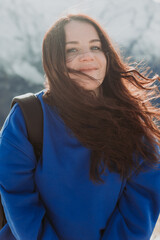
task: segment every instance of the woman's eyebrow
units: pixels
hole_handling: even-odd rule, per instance
[[[70,44],[79,44],[79,42],[77,41],[70,41],[65,43],[67,44],[65,45]],[[90,43],[95,42],[102,42],[98,39],[93,39],[89,41]]]
[[[66,44],[78,44],[80,42],[76,41],[68,41],[70,42],[66,42]]]
[[[101,42],[100,39],[94,39],[89,42]]]

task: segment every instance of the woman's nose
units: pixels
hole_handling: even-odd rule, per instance
[[[83,52],[85,53],[81,53],[79,56],[79,60],[82,61],[93,61],[94,59],[94,57],[92,53],[90,52]]]

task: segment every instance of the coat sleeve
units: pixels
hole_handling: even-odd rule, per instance
[[[141,159],[141,165],[144,171],[141,171],[139,174],[133,173],[127,181],[121,196],[113,213],[111,217],[108,222],[103,235],[102,240],[117,240],[121,239],[126,240],[149,240],[154,229],[160,210],[160,165],[158,164],[153,168],[147,166]]]
[[[12,233],[17,240],[21,239],[26,240],[58,240],[58,237],[54,228],[47,217],[45,208],[40,198],[39,193],[36,189],[36,186],[34,178],[34,174],[36,167],[37,161],[34,153],[33,148],[27,138],[27,134],[23,117],[20,107],[16,104],[11,111],[5,122],[1,132],[0,139],[0,191],[3,205],[8,225]]]

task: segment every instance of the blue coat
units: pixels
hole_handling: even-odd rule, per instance
[[[25,124],[20,107],[16,104],[10,112],[2,128],[0,138],[0,191],[6,216],[8,222],[0,232],[0,240],[73,240],[149,240],[160,212],[160,165],[157,169],[152,169],[144,164],[143,159],[139,159],[140,164],[147,170],[136,175],[134,171],[128,179],[121,179],[119,174],[110,172],[106,169],[107,175],[102,176],[105,184],[93,184],[89,177],[89,169],[90,165],[89,161],[91,152],[86,148],[73,136],[69,135],[66,127],[62,119],[55,113],[53,109],[42,100],[43,90],[38,96],[42,105],[44,116],[44,138],[42,158],[37,162],[32,146],[28,140]]]

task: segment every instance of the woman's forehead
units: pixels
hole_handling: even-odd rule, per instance
[[[66,24],[64,28],[66,37],[66,42],[75,41],[75,42],[77,41],[84,40],[89,41],[95,39],[99,39],[98,33],[97,32],[93,25],[87,22],[81,21],[76,21],[74,20]]]

